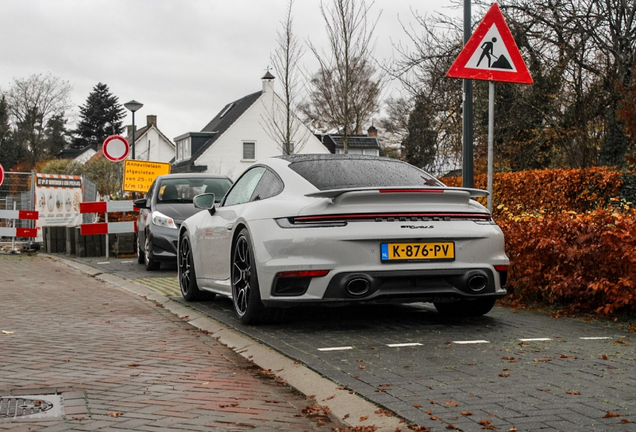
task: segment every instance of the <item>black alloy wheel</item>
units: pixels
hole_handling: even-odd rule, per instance
[[[188,234],[186,233],[181,238],[179,242],[178,261],[178,277],[180,288],[183,298],[187,301],[194,301],[201,298],[201,292],[198,287],[192,253],[192,248]]]
[[[245,324],[254,323],[261,320],[262,314],[264,308],[261,302],[258,280],[254,260],[252,247],[247,230],[243,229],[239,234],[236,241],[233,252],[231,276],[232,284],[232,295],[235,312],[239,321]]]

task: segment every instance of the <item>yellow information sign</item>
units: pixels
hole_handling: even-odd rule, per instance
[[[126,159],[124,164],[123,187],[123,191],[136,192],[147,192],[155,179],[160,175],[170,174],[171,163],[167,163],[146,161],[134,160]]]

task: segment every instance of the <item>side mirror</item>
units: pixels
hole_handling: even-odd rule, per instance
[[[193,203],[196,208],[208,210],[212,216],[215,212],[215,195],[212,193],[204,193],[198,195],[193,198]]]
[[[136,207],[140,209],[148,209],[150,208],[148,204],[148,202],[146,198],[142,198],[144,199],[139,199],[134,201],[133,203],[134,207]]]

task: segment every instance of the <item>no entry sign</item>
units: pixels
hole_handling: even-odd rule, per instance
[[[117,135],[111,135],[105,139],[102,149],[104,156],[108,159],[114,162],[118,162],[124,160],[128,155],[130,147],[127,141],[124,137]]]
[[[2,165],[0,163],[0,186],[1,186],[4,180],[4,175],[5,177],[4,170],[4,169]]]

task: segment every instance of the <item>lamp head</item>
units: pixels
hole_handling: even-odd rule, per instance
[[[132,100],[124,104],[124,107],[130,111],[134,113],[135,112],[144,106],[143,105],[143,104],[134,100]]]

